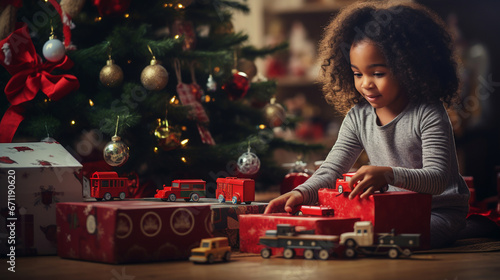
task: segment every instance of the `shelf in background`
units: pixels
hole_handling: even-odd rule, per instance
[[[339,1],[333,1],[330,3],[304,3],[300,6],[294,5],[279,7],[273,7],[271,6],[267,8],[266,12],[270,15],[276,16],[291,15],[304,14],[325,13],[329,13],[336,12],[340,9],[354,2],[353,0],[341,0]]]
[[[276,78],[277,85],[280,87],[295,87],[318,86],[319,88],[319,84],[312,78],[306,77],[301,77],[285,76],[287,77],[282,77]]]

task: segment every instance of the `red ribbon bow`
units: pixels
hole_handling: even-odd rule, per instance
[[[7,84],[4,90],[9,101],[12,104],[5,113],[0,123],[0,143],[4,143],[11,142],[14,135],[19,125],[24,118],[22,114],[24,110],[23,103],[33,100],[40,89],[43,92],[52,100],[58,100],[73,91],[79,88],[79,81],[75,76],[66,74],[60,75],[53,75],[49,73],[56,69],[68,70],[73,66],[73,62],[66,56],[60,61],[56,63],[48,62],[42,62],[35,49],[28,32],[27,26],[26,25],[16,30],[8,37],[0,42],[0,48],[4,51],[0,51],[0,64],[5,67],[12,77]]]

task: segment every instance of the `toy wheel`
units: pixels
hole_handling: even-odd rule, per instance
[[[330,254],[329,253],[327,250],[323,249],[319,251],[318,258],[322,260],[326,260],[328,259]]]
[[[403,255],[406,257],[410,257],[412,254],[411,250],[407,248],[403,250]]]
[[[126,196],[125,192],[121,192],[119,195],[120,200],[124,200],[126,197]]]
[[[355,248],[346,248],[344,254],[347,258],[355,258],[357,254],[355,250],[353,249]]]
[[[238,199],[237,196],[233,196],[232,199],[232,204],[237,204],[238,203]]]
[[[231,251],[230,253],[229,251],[225,253],[223,259],[224,262],[226,262],[230,261],[231,257]]]
[[[338,188],[338,192],[341,193],[343,193],[343,187],[340,185]]]
[[[394,259],[398,258],[399,254],[398,250],[394,248],[391,248],[388,252],[388,254],[389,258]]]
[[[104,198],[104,200],[109,201],[113,198],[112,197],[110,193],[108,192],[109,193],[105,193]]]
[[[215,260],[215,258],[213,254],[210,254],[209,256],[208,254],[207,261],[209,264],[213,264]]]
[[[303,216],[304,215],[302,211],[299,210],[296,214],[298,216]]]
[[[313,250],[309,249],[306,249],[304,252],[304,258],[310,260],[314,258],[314,254]]]
[[[290,259],[294,258],[295,254],[295,251],[292,249],[289,248],[285,249],[283,254],[284,258],[289,259]]]
[[[168,196],[168,200],[166,201],[176,201],[176,198],[175,194],[171,193],[173,194],[171,194]]]
[[[345,245],[348,247],[355,247],[356,245],[356,241],[355,241],[352,239],[348,239],[347,241],[346,239]]]
[[[224,195],[222,194],[220,194],[218,198],[219,203],[224,203],[225,201]]]
[[[266,259],[270,258],[270,257],[272,253],[270,249],[268,248],[263,248],[261,251],[261,257]]]
[[[244,203],[248,205],[252,203],[252,201],[246,201],[246,202]]]
[[[191,200],[195,202],[197,202],[201,199],[200,198],[199,194],[195,193],[194,193],[192,194],[191,195]]]

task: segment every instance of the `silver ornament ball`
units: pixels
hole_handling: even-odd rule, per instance
[[[49,39],[44,45],[42,50],[43,54],[46,59],[47,60],[51,62],[57,62],[61,60],[65,55],[65,48],[63,44],[60,40],[56,39]]]
[[[111,166],[120,166],[124,164],[128,160],[129,156],[129,147],[123,142],[119,136],[113,136],[111,141],[107,143],[103,151],[103,155],[105,162]]]
[[[251,152],[246,152],[240,156],[237,162],[237,167],[239,171],[240,172],[244,174],[251,175],[255,174],[259,171],[261,162],[257,155]]]

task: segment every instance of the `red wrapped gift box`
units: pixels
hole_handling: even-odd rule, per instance
[[[190,250],[198,246],[201,239],[211,237],[211,218],[210,204],[144,201],[122,201],[75,203],[58,203],[56,212],[57,226],[58,253],[59,257],[111,263],[124,263],[187,259],[190,255]]]
[[[279,213],[273,214],[240,215],[240,252],[259,253],[266,246],[258,245],[260,237],[265,235],[266,230],[276,230],[276,226],[279,224],[289,224],[302,227],[300,230],[315,230],[315,234],[328,235],[339,235],[345,232],[353,231],[354,223],[360,219],[358,218],[319,217],[295,216],[283,213]],[[283,249],[281,248],[272,248],[272,255],[282,255]],[[297,250],[297,255],[303,255],[303,250]]]
[[[263,213],[268,203],[254,202],[250,205],[246,204],[241,204],[235,205],[227,203],[222,204],[217,202],[218,203],[211,204],[213,232],[214,236],[219,237],[228,237],[229,245],[235,250],[239,249],[239,216],[243,214],[259,214]]]
[[[381,194],[375,194],[366,199],[360,199],[358,195],[354,200],[348,200],[348,193],[339,194],[335,189],[319,189],[318,194],[319,205],[328,206],[334,209],[336,217],[342,218],[357,217],[364,221],[370,221],[374,224],[374,233],[385,233],[395,229],[397,234],[408,233],[420,233],[421,237],[420,241],[421,249],[426,249],[430,248],[430,233],[431,195],[412,192],[389,192]]]

